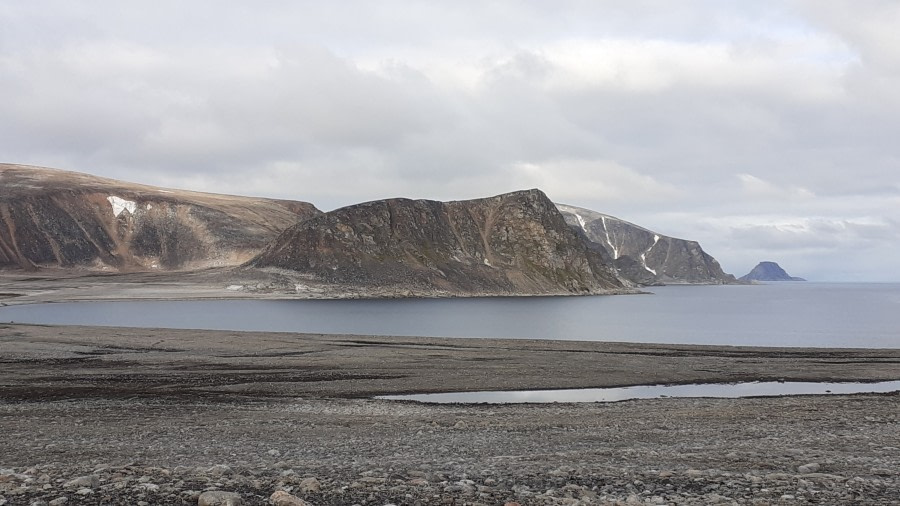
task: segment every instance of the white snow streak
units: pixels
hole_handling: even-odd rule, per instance
[[[586,225],[586,223],[583,217],[577,213],[573,213],[577,219],[583,231],[587,232]]]
[[[652,245],[643,253],[640,256],[643,266],[645,269],[655,275],[658,274],[656,270],[649,267],[646,262],[646,256],[655,246],[659,240],[659,235],[654,234],[654,241]]]
[[[133,214],[136,210],[137,206],[135,202],[126,200],[115,196],[108,196],[107,199],[112,206],[114,215],[117,217],[124,211],[127,210],[129,214]]]
[[[607,242],[612,250],[614,255],[614,259],[619,259],[619,254],[618,250],[611,240],[607,226],[606,217],[601,215],[601,218],[605,233]]]

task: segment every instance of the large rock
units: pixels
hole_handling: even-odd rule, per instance
[[[386,287],[423,288],[455,294],[588,294],[623,289],[627,284],[617,274],[604,255],[593,249],[569,227],[554,204],[540,190],[527,190],[482,199],[450,202],[400,199],[381,200],[342,208],[304,221],[286,230],[248,266],[263,268],[273,267],[291,270],[329,282]]]
[[[238,265],[250,259],[283,230],[297,222],[320,213],[309,203],[222,195],[166,189],[129,183],[72,172],[18,165],[0,164],[0,268],[72,267],[105,270],[167,270],[232,265]]]
[[[616,267],[625,278],[642,285],[687,283],[696,284],[722,284],[737,282],[733,276],[724,272],[718,262],[703,250],[697,242],[667,236],[614,217],[579,207],[557,204],[568,224],[583,233],[586,238],[612,258]]]
[[[198,506],[242,506],[243,502],[241,496],[237,493],[221,491],[208,491],[201,494],[198,499]]]
[[[92,475],[74,478],[64,483],[64,488],[96,488],[99,484],[99,477]]]
[[[284,491],[276,491],[270,496],[269,503],[273,506],[310,506],[309,503]]]

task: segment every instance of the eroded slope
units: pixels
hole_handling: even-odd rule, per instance
[[[241,264],[251,258],[284,229],[320,212],[310,203],[223,195],[167,189],[129,183],[72,172],[18,165],[0,164],[0,268],[76,267],[104,270],[169,270]]]

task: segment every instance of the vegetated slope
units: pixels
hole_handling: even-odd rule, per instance
[[[791,276],[777,263],[769,261],[763,261],[758,264],[746,275],[738,279],[744,281],[806,281],[805,279]]]
[[[720,284],[737,282],[733,275],[725,273],[717,261],[703,250],[697,242],[669,237],[614,217],[579,207],[557,204],[568,224],[582,231],[589,240],[605,250],[612,258],[621,275],[632,281],[643,285],[688,283],[707,284]]]
[[[0,268],[72,267],[105,270],[138,270],[151,269],[170,270],[240,264],[251,258],[283,230],[299,221],[321,213],[311,203],[232,196],[166,189],[124,182],[73,172],[19,165],[0,164]]]
[[[394,286],[459,295],[603,293],[622,290],[628,283],[622,280],[600,252],[592,250],[566,223],[552,202],[540,190],[527,190],[476,200],[447,202],[401,199],[380,200],[346,207],[316,217],[289,228],[248,265],[261,268],[274,267],[300,272],[322,281],[367,286]]]

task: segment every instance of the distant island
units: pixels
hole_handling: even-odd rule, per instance
[[[792,277],[781,267],[775,262],[767,261],[763,261],[758,264],[747,274],[739,278],[742,281],[807,281],[799,277]]]

